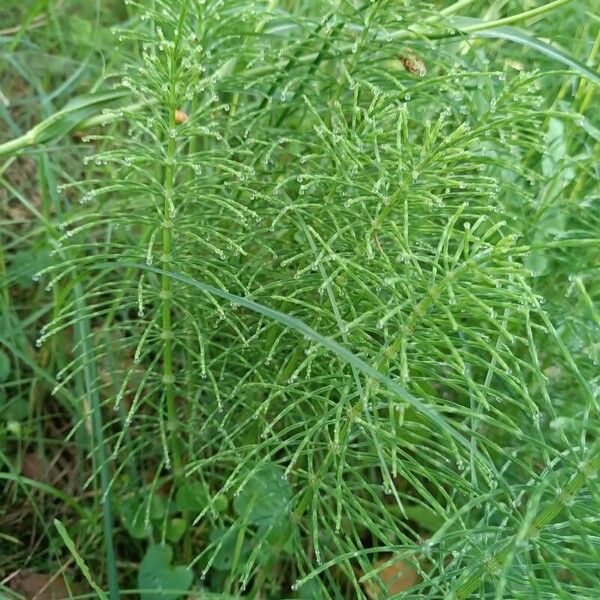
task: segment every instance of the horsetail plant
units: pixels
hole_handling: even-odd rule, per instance
[[[578,326],[600,328],[596,303],[598,188],[588,177],[598,156],[595,124],[564,106],[545,104],[546,76],[519,67],[510,52],[489,53],[483,41],[470,48],[466,36],[545,15],[543,7],[487,24],[459,20],[457,12],[482,3],[462,1],[440,11],[421,2],[344,2],[216,0],[154,0],[150,3],[126,2],[135,18],[127,29],[115,31],[129,60],[125,72],[107,79],[110,101],[127,96],[129,104],[105,109],[96,128],[85,139],[92,149],[84,159],[92,177],[62,187],[82,199],[61,222],[55,263],[41,273],[69,299],[38,339],[39,344],[86,320],[55,391],[68,387],[79,372],[97,373],[90,385],[103,404],[104,437],[111,450],[111,479],[102,494],[114,497],[125,533],[144,549],[137,587],[183,594],[192,586],[231,598],[385,598],[384,569],[401,561],[416,574],[407,598],[592,597],[599,578],[577,563],[598,556],[591,539],[597,534],[597,341],[578,332]],[[568,292],[577,298],[569,317],[553,292],[554,276],[578,264]],[[595,71],[561,51],[553,57],[588,78],[588,90],[597,85]],[[569,149],[553,133],[566,123],[577,128]],[[83,301],[72,281],[84,282]],[[558,233],[549,241],[544,221]],[[495,37],[520,36],[503,28]]]

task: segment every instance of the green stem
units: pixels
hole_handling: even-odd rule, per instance
[[[440,15],[447,16],[451,15],[455,13],[465,7],[475,2],[475,0],[460,0],[449,6],[444,9],[440,10]],[[427,19],[424,21],[429,22],[435,19],[435,16]]]
[[[239,530],[237,534],[232,563],[229,576],[225,585],[225,593],[230,594],[236,571],[238,567],[242,552],[243,546],[248,524],[248,519],[250,512],[258,499],[254,495],[247,511],[244,515],[240,524]]]
[[[33,135],[34,129],[31,129],[26,133],[20,136],[6,142],[0,145],[0,156],[4,154],[11,154],[20,150],[26,147],[31,146],[35,144],[35,140]]]
[[[177,73],[177,55],[183,23],[187,12],[188,0],[184,1],[179,18],[178,30],[173,51],[169,59],[169,90],[167,99],[168,121],[166,163],[163,173],[163,184],[164,192],[162,238],[162,257],[161,261],[165,271],[170,270],[172,263],[172,232],[174,213],[174,200],[176,145],[176,111],[179,107],[176,95]],[[171,279],[164,272],[161,277],[162,323],[163,351],[163,381],[165,388],[168,420],[167,424],[172,451],[175,476],[176,480],[182,476],[181,446],[178,434],[178,424],[174,382],[173,359],[172,299]]]
[[[579,111],[582,115],[585,113],[588,107],[595,90],[594,86],[590,86],[586,80],[581,79],[576,96],[576,101],[581,100]],[[594,45],[588,58],[588,66],[593,67],[600,50],[600,30],[596,37]],[[600,64],[596,69],[600,73]]]
[[[518,22],[539,16],[556,9],[573,1],[574,0],[555,0],[548,4],[520,13],[503,18],[467,26],[461,28],[461,33],[468,33],[482,31],[502,26],[511,25]]]
[[[173,343],[171,289],[171,278],[163,274],[161,278],[162,322],[163,352],[163,382],[165,387],[168,421],[168,428],[173,454],[173,460],[176,478],[181,475],[182,465],[180,447],[177,431],[177,421],[173,364]],[[169,270],[171,266],[173,212],[174,192],[174,169],[176,145],[176,140],[168,133],[167,156],[163,179],[164,195],[162,237],[162,263],[165,270]],[[173,98],[173,87],[172,85],[168,103],[169,117],[169,126],[171,130],[176,127],[175,115],[176,107]]]
[[[166,160],[162,178],[164,193],[162,217],[162,253],[161,262],[165,271],[172,267],[172,231],[174,215],[174,193],[176,149],[176,137],[173,133],[176,129],[176,112],[178,108],[176,94],[176,69],[177,51],[181,33],[181,26],[187,10],[187,0],[183,6],[180,14],[178,32],[173,50],[168,60],[169,85],[166,106],[168,113],[168,120]],[[163,381],[166,398],[167,410],[167,426],[170,444],[172,449],[175,480],[179,479],[182,474],[182,465],[180,443],[178,435],[178,425],[173,362],[172,295],[171,280],[163,273],[161,280],[161,289],[160,296],[162,303],[161,309],[163,350]]]

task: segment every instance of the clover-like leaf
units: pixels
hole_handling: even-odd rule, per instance
[[[218,527],[211,532],[210,539],[216,545],[221,544],[219,549],[212,563],[212,568],[218,571],[229,571],[234,563],[235,552],[239,530],[235,528]],[[239,561],[244,561],[250,553],[251,548],[248,540],[244,539],[240,552]]]
[[[292,494],[291,488],[284,476],[283,470],[275,464],[268,464],[258,469],[251,477],[234,501],[234,509],[237,514],[246,518],[248,523],[265,526],[289,514]]]
[[[0,419],[5,421],[20,422],[27,419],[29,408],[28,402],[25,398],[15,397],[12,399],[3,399],[4,394],[3,393],[0,397],[2,401],[0,405]]]
[[[149,536],[150,527],[146,528],[146,505],[135,497],[129,497],[122,501],[119,508],[122,522],[130,536],[136,539],[143,539]]]
[[[150,501],[150,511],[149,515],[151,520],[156,521],[162,520],[165,516],[167,511],[167,507],[166,503],[165,498],[157,494],[153,494]]]
[[[166,527],[165,536],[168,541],[172,543],[178,542],[183,536],[187,528],[187,524],[184,518],[177,517],[168,521]]]
[[[178,510],[183,511],[192,511],[199,512],[205,508],[208,503],[208,496],[205,487],[201,482],[191,481],[186,481],[177,491],[175,502]]]
[[[171,562],[173,555],[173,551],[170,545],[152,545],[148,550],[139,567],[138,576],[138,586],[140,590],[141,600],[174,600],[185,595],[191,586],[193,579],[192,571],[183,566],[172,566]]]

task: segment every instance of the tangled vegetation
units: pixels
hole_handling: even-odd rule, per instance
[[[98,1],[73,14],[74,1],[9,2],[2,43],[0,164],[1,204],[0,469],[0,593],[10,598],[87,597],[302,599],[389,598],[596,598],[600,592],[598,403],[600,386],[600,247],[598,65],[600,22],[592,0],[423,2],[419,1],[209,0]],[[47,68],[33,67],[32,56],[47,62]]]

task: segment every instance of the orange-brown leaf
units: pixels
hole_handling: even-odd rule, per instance
[[[379,578],[385,586],[384,590],[381,589],[381,584],[374,579],[371,579],[365,583],[365,592],[374,600],[383,600],[407,590],[413,586],[418,582],[419,578],[418,574],[412,566],[406,562],[399,559],[382,568],[382,566],[390,561],[390,557],[380,559],[374,563],[374,570],[377,570]]]

